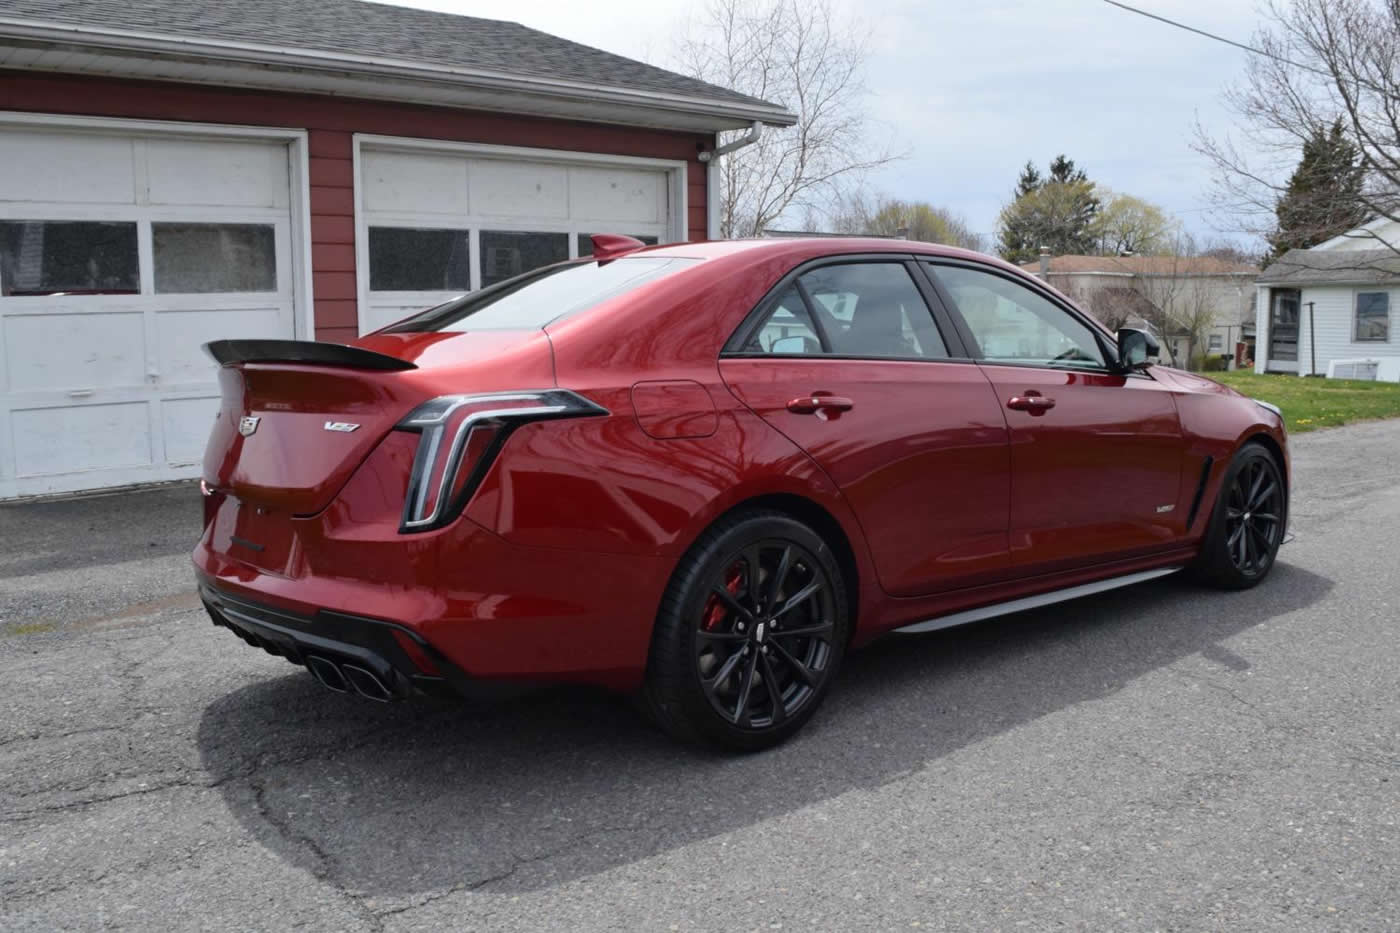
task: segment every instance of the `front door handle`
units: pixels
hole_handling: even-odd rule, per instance
[[[788,402],[786,406],[789,411],[799,414],[825,414],[845,412],[851,410],[854,406],[854,402],[848,398],[825,394],[813,393],[812,395],[796,398]]]
[[[1020,411],[1026,411],[1034,415],[1042,414],[1056,405],[1055,400],[1044,396],[1038,392],[1031,390],[1022,395],[1013,396],[1007,402],[1007,408]]]

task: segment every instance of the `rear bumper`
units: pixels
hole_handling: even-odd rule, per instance
[[[328,683],[334,689],[354,690],[374,699],[401,699],[415,694],[430,695],[473,694],[486,687],[472,680],[410,630],[389,622],[321,609],[313,615],[302,615],[231,595],[202,579],[199,588],[201,599],[214,624],[231,630],[249,644],[312,670],[324,684],[328,678],[317,670],[318,665],[331,665],[341,678],[339,686]],[[427,657],[440,675],[425,674],[400,642],[406,637],[422,655]],[[358,672],[368,671],[385,693],[379,696],[373,681],[359,679]]]

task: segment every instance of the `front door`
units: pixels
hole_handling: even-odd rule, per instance
[[[917,595],[999,579],[1008,573],[1007,540],[1009,468],[1005,420],[987,379],[970,360],[954,361],[963,354],[950,328],[940,331],[922,295],[911,264],[887,258],[877,261],[831,263],[807,270],[778,292],[720,361],[722,378],[741,401],[811,455],[839,487],[861,523],[883,589],[897,596]]]
[[[1145,374],[1112,371],[1102,342],[1090,325],[1046,294],[992,270],[952,264],[928,264],[928,268],[965,325],[965,335],[980,349],[981,367],[993,385],[1010,431],[1012,473],[1010,536],[1011,562],[1025,574],[1047,572],[1170,548],[1184,532],[1185,510],[1181,480],[1183,441],[1171,391]]]

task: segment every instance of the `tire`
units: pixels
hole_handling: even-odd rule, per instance
[[[1217,588],[1236,590],[1254,587],[1266,577],[1273,565],[1286,528],[1288,496],[1281,471],[1271,454],[1259,444],[1251,443],[1242,447],[1232,460],[1224,477],[1202,546],[1193,569],[1198,579]]]
[[[642,703],[659,725],[676,739],[738,751],[756,751],[776,746],[798,731],[814,713],[829,690],[843,656],[850,624],[848,597],[832,550],[814,530],[779,511],[750,511],[726,517],[707,530],[679,562],[666,591],[656,621]]]

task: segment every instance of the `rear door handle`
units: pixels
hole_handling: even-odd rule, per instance
[[[1007,408],[1014,410],[1025,411],[1035,414],[1040,414],[1054,407],[1056,403],[1054,399],[1043,396],[1036,392],[1031,391],[1025,394],[1011,397],[1007,402]]]
[[[793,399],[787,403],[787,410],[799,414],[815,414],[821,412],[842,412],[851,410],[854,406],[854,402],[849,398],[815,393],[811,395]]]

